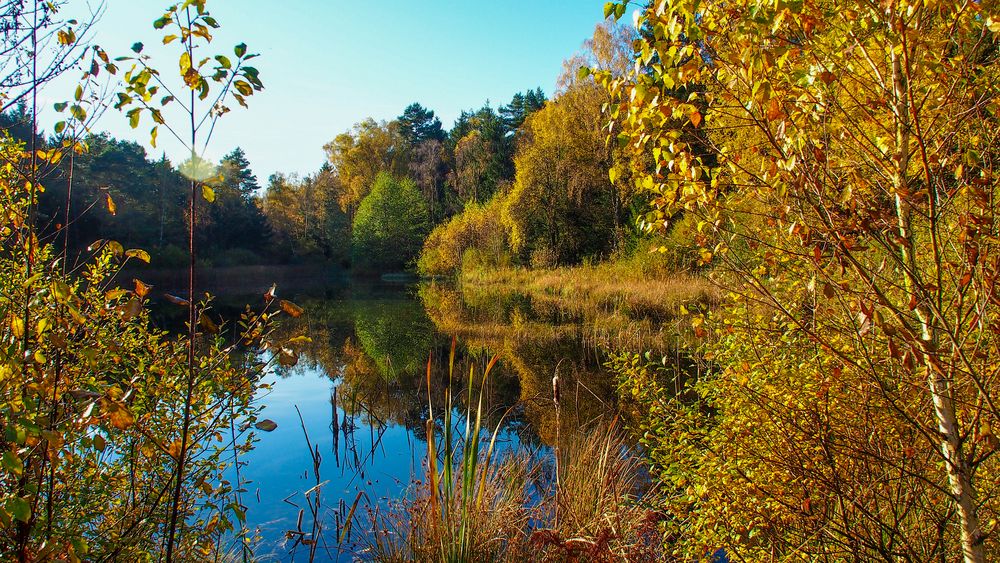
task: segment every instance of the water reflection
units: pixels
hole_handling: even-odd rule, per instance
[[[469,399],[470,373],[476,390],[471,400],[478,401],[479,377],[493,353],[501,358],[482,390],[486,429],[501,424],[502,448],[546,452],[557,434],[551,380],[558,372],[562,388],[561,431],[563,435],[593,421],[618,415],[613,382],[602,367],[602,351],[611,332],[587,320],[520,296],[464,296],[452,287],[435,285],[345,284],[321,292],[283,293],[308,312],[295,320],[284,316],[274,332],[279,341],[307,335],[295,347],[300,359],[295,367],[275,369],[270,393],[262,398],[265,417],[277,422],[277,430],[263,435],[242,470],[249,526],[257,531],[254,556],[262,560],[349,560],[360,556],[372,512],[399,498],[423,476],[429,399],[440,410],[448,387],[456,401],[455,424],[462,428]],[[618,346],[635,339],[650,348],[650,333],[632,328],[617,328]],[[218,314],[234,318],[239,304],[258,295],[215,303]],[[448,358],[453,337],[457,337],[456,368],[450,375]],[[434,358],[428,375],[428,355]]]

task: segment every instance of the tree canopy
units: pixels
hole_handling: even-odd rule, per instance
[[[428,210],[419,191],[410,179],[397,180],[387,173],[383,172],[378,174],[370,191],[358,208],[353,227],[352,236],[354,263],[363,268],[385,271],[399,271],[411,265],[418,255],[423,241],[430,229]]]

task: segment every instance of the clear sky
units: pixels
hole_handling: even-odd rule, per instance
[[[211,53],[231,54],[234,43],[246,42],[260,57],[254,61],[266,89],[252,97],[249,110],[239,108],[221,119],[206,157],[217,159],[238,145],[244,148],[262,185],[272,172],[309,174],[324,162],[323,144],[366,117],[389,120],[399,115],[413,101],[437,112],[447,130],[461,110],[477,108],[488,100],[495,107],[507,103],[515,92],[541,87],[550,97],[564,60],[577,51],[602,17],[602,0],[377,0],[210,0],[207,7],[220,24]],[[162,70],[176,73],[178,52],[159,47],[159,37],[150,25],[168,2],[161,0],[107,0],[106,12],[96,27],[94,39],[113,56],[129,54],[132,43],[142,41]],[[157,150],[148,146],[149,123],[132,132],[120,112],[109,110],[95,128],[142,143],[153,158],[165,151],[176,164],[184,152],[161,131]],[[42,95],[47,104],[72,95],[67,85],[65,94],[52,87]],[[80,6],[69,5],[64,17],[79,14]]]

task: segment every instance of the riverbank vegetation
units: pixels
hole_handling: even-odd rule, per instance
[[[383,559],[639,559],[841,560],[986,561],[997,556],[1000,343],[996,207],[1000,12],[992,2],[796,2],[657,0],[639,6],[607,1],[602,24],[565,67],[550,99],[538,88],[515,94],[507,104],[464,111],[447,131],[433,111],[415,102],[390,121],[363,118],[325,145],[326,163],[305,177],[275,173],[261,186],[241,148],[233,148],[217,168],[199,159],[215,121],[263,87],[245,43],[198,62],[218,24],[201,0],[171,6],[154,25],[177,51],[178,75],[157,71],[139,42],[122,58],[83,43],[88,20],[59,19],[64,3],[14,1],[6,4],[0,84],[0,394],[0,557],[18,560],[196,559],[251,551],[239,468],[261,422],[254,401],[262,372],[287,374],[303,361],[338,380],[353,416],[363,395],[368,416],[419,428],[428,445],[424,480],[388,515],[375,510],[372,554]],[[416,301],[373,300],[329,310],[310,302],[312,316],[268,290],[260,303],[223,318],[196,278],[197,268],[272,263],[329,265],[367,275],[415,272],[427,278]],[[186,163],[150,158],[140,145],[89,132],[94,117],[113,105],[135,126],[177,136],[192,152]],[[514,456],[502,462],[481,447],[479,432],[509,416],[529,422],[551,467]],[[428,352],[443,354],[432,328],[463,339],[469,359],[499,358],[499,383],[424,368]],[[71,101],[54,104],[63,117],[47,135],[39,123],[38,88],[73,62],[86,71]],[[185,268],[181,292],[164,293],[141,280],[116,281],[123,267]],[[474,408],[473,385],[510,397],[519,410],[501,414]],[[183,313],[173,334],[155,327],[146,308],[154,299]],[[96,77],[125,74],[115,103],[99,97]],[[446,402],[443,428],[412,399]],[[457,436],[449,419],[463,405],[472,430]],[[190,142],[166,124],[190,122]],[[324,321],[345,315],[354,323],[348,331]],[[621,408],[628,433],[609,421]],[[632,26],[616,23],[634,9]]]
[[[280,312],[295,316],[302,311],[271,296],[228,321],[237,328],[226,337],[209,296],[197,297],[193,271],[199,231],[198,199],[226,204],[227,189],[238,195],[246,181],[230,167],[219,178],[219,192],[204,186],[193,159],[186,168],[188,215],[176,213],[179,201],[172,201],[171,224],[166,222],[165,198],[158,205],[161,221],[147,224],[162,237],[186,227],[190,281],[186,297],[163,296],[188,313],[184,334],[166,332],[152,325],[146,305],[157,290],[137,278],[126,284],[113,279],[127,263],[149,263],[148,251],[123,245],[132,243],[131,225],[101,226],[133,195],[138,206],[158,207],[132,185],[123,192],[85,182],[91,193],[72,190],[76,158],[84,156],[79,170],[89,183],[108,180],[102,158],[126,153],[139,169],[148,164],[129,146],[85,134],[88,117],[106,102],[90,98],[97,76],[119,73],[116,63],[131,66],[119,97],[120,106],[143,100],[130,114],[134,127],[144,112],[159,126],[165,123],[159,108],[148,103],[153,94],[173,81],[153,70],[139,43],[114,63],[103,49],[78,43],[94,20],[63,19],[61,2],[10,2],[0,8],[5,24],[0,100],[5,111],[13,107],[20,131],[5,129],[0,142],[0,320],[0,451],[0,559],[16,561],[65,560],[204,560],[245,551],[246,519],[239,459],[253,446],[255,429],[273,430],[269,420],[259,420],[255,399],[270,361],[290,363],[294,359],[274,353],[274,360],[260,360],[253,348],[283,350],[271,342],[268,318]],[[182,34],[179,81],[221,101],[239,91],[243,99],[261,88],[244,43],[215,67],[190,64],[191,49],[207,49],[212,38],[207,29],[219,27],[202,0],[169,6],[155,26]],[[38,130],[38,89],[71,64],[88,67],[72,101],[55,105],[68,116],[56,125],[57,137],[43,140]],[[176,171],[146,167],[145,172],[165,174],[174,199],[185,200]],[[97,239],[80,249],[80,238],[99,233],[124,240]],[[193,121],[199,110],[193,90],[186,110]],[[227,164],[241,160],[238,150],[227,157]],[[221,115],[207,108],[211,124]],[[99,204],[101,213],[86,213]]]
[[[690,318],[716,368],[677,399],[659,381],[656,369],[633,357],[617,363],[625,389],[643,405],[648,451],[671,497],[669,528],[677,557],[698,558],[718,546],[745,560],[825,559],[989,560],[995,557],[997,410],[996,256],[997,14],[995,5],[959,3],[863,3],[745,3],[656,2],[637,13],[636,70],[623,78],[598,70],[594,73],[615,97],[609,115],[623,125],[618,143],[652,156],[650,167],[637,171],[637,181],[650,191],[653,207],[641,220],[652,230],[663,230],[683,216],[697,222],[699,252],[725,294],[721,303]],[[607,10],[621,18],[625,4],[609,3]]]

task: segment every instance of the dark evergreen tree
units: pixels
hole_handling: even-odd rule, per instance
[[[520,128],[527,116],[534,112],[542,108],[547,100],[541,88],[537,88],[534,90],[528,90],[524,93],[516,93],[509,104],[499,108],[499,113],[508,131],[515,131]]]
[[[408,140],[411,145],[416,145],[424,141],[433,140],[443,141],[446,137],[439,118],[435,116],[434,112],[425,108],[418,103],[414,103],[409,105],[397,119],[402,135]]]

